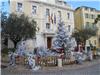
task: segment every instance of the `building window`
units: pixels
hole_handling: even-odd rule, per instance
[[[92,28],[96,28],[96,26],[93,22],[92,24]]]
[[[99,44],[100,42],[100,34],[99,36]]]
[[[61,21],[61,11],[58,11],[58,22]]]
[[[22,12],[22,3],[17,3],[17,10],[18,12]]]
[[[50,23],[51,18],[50,15],[50,9],[47,8],[46,11],[46,17],[47,23]]]
[[[96,45],[96,40],[94,40],[94,44]]]
[[[69,26],[68,24],[68,30],[70,33],[71,28],[70,24]]]
[[[58,11],[58,14],[60,18],[61,16],[61,11]]]
[[[91,19],[95,19],[95,15],[92,14],[91,17]]]
[[[89,40],[89,44],[91,44],[91,40]]]
[[[50,29],[50,23],[46,23],[46,29]]]
[[[87,22],[86,23],[86,28],[89,28],[89,24],[91,23]]]
[[[2,2],[2,3],[0,8],[3,13],[4,10],[5,2]],[[1,16],[0,15],[0,17],[1,17]]]
[[[93,7],[92,9],[91,7],[90,11],[94,11]]]
[[[85,16],[85,18],[89,18],[89,14],[86,13]]]
[[[91,19],[95,18],[93,17],[95,16],[91,15]]]
[[[89,25],[89,22],[86,22],[86,25]]]
[[[58,11],[58,15],[60,21],[61,19],[61,11]]]
[[[70,19],[70,13],[67,13],[67,18]]]
[[[50,16],[50,10],[48,9],[46,9],[46,16]]]
[[[86,12],[88,9],[88,7],[85,7]]]
[[[5,2],[2,2],[2,6],[5,6]]]
[[[32,14],[36,14],[37,8],[37,7],[33,5],[32,8]]]

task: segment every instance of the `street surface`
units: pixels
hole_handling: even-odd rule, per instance
[[[26,69],[28,68],[24,69],[26,68],[21,66],[21,67],[16,66],[18,67],[14,68],[15,67],[10,68],[12,67],[8,68],[10,67],[2,69],[1,71],[1,75],[100,75],[100,60],[96,61],[89,61],[91,62],[87,61],[89,62],[85,62],[81,65],[78,65],[76,64],[64,66],[61,68],[56,67],[52,68],[53,67],[47,67],[37,71],[33,71],[30,69]]]

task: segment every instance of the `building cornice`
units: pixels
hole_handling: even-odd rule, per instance
[[[50,6],[56,8],[64,9],[65,10],[74,11],[70,6],[66,7],[68,6],[63,6],[55,4],[52,4],[40,1],[28,1],[32,3],[32,2],[44,5]]]
[[[80,6],[82,7],[78,7],[74,10],[76,11],[80,9],[85,8],[94,9],[96,11],[100,11],[100,10],[97,10],[96,8],[85,6]]]

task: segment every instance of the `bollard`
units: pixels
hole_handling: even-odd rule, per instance
[[[60,58],[58,58],[58,67],[62,67],[62,59]]]

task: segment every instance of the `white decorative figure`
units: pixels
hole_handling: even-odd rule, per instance
[[[34,60],[32,55],[29,55],[28,59],[28,63],[31,68],[34,68],[35,66],[35,58]]]
[[[87,46],[87,56],[90,61],[93,60],[93,54],[91,50],[91,49],[90,45],[88,48]]]
[[[12,52],[9,52],[8,57],[9,55],[9,64],[13,66],[15,65],[15,58],[16,54]]]
[[[77,52],[76,51],[75,56],[76,63],[81,64],[82,64],[83,60],[83,56],[82,52]]]
[[[35,41],[32,39],[27,39],[25,42],[26,50],[30,51],[33,50],[34,50],[35,45]]]
[[[12,63],[12,52],[10,52],[8,53],[9,61],[10,66]]]
[[[24,56],[26,48],[25,41],[20,41],[18,44],[17,48],[17,52],[19,56]]]
[[[71,51],[71,56],[70,57],[71,61],[75,61],[74,53],[75,52]]]
[[[35,71],[40,69],[40,66],[36,66],[35,61],[34,57],[33,59],[34,56],[33,55],[29,55],[28,59],[28,63],[29,65],[32,69],[33,70]]]
[[[92,51],[89,51],[89,60],[92,61],[93,60],[93,56]]]

